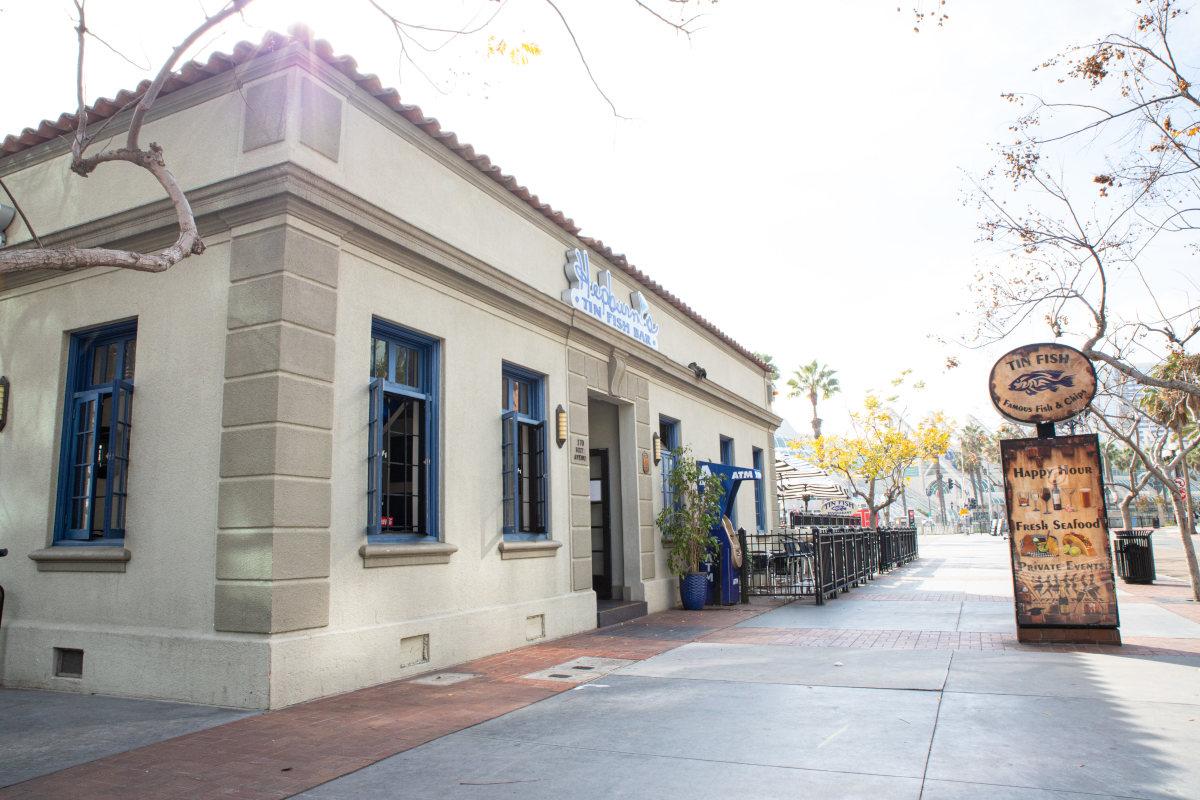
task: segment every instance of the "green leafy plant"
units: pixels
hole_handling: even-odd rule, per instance
[[[721,502],[724,491],[719,477],[701,469],[687,447],[681,447],[671,452],[666,479],[673,501],[659,512],[656,522],[668,545],[668,565],[671,573],[681,578],[687,575],[703,571],[702,562],[717,549],[717,539],[711,535],[711,529],[720,520]]]

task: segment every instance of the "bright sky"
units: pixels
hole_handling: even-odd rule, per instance
[[[948,25],[913,33],[910,0],[858,0],[853,3],[764,0],[726,0],[704,8],[703,29],[688,41],[642,12],[632,0],[555,0],[575,30],[597,80],[625,119],[617,119],[591,84],[552,7],[543,0],[506,0],[491,32],[510,41],[535,41],[545,52],[523,68],[485,57],[487,34],[458,40],[434,54],[419,54],[422,69],[445,89],[439,91],[409,65],[397,72],[398,49],[390,29],[366,1],[257,0],[227,35],[209,44],[220,51],[299,21],[380,78],[582,227],[585,234],[599,238],[747,348],[771,354],[784,374],[776,410],[805,433],[812,413],[806,398],[788,400],[783,385],[791,371],[814,358],[837,369],[844,393],[821,406],[827,432],[845,428],[847,411],[906,367],[929,386],[907,403],[914,416],[938,407],[963,424],[969,413],[998,426],[987,392],[987,373],[999,354],[1050,335],[1043,329],[977,353],[939,344],[971,330],[971,276],[996,253],[976,243],[979,214],[966,199],[969,174],[982,175],[993,163],[992,144],[1003,139],[1015,109],[999,98],[1002,91],[1040,89],[1051,76],[1030,69],[1066,47],[1129,26],[1130,3],[1113,0],[950,0]],[[0,136],[75,108],[73,5],[62,0],[0,0]],[[135,61],[156,64],[219,0],[158,0],[154,4],[89,0],[90,28]],[[132,87],[147,74],[89,43],[88,99]],[[434,6],[438,23],[464,24],[499,7],[488,0],[387,0],[396,13]],[[943,368],[949,354],[963,360],[956,371]]]

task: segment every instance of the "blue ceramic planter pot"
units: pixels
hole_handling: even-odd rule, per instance
[[[680,594],[683,605],[686,610],[700,610],[704,607],[708,588],[708,577],[706,573],[695,573],[680,578]]]

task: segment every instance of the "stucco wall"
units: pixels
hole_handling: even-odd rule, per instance
[[[0,286],[0,372],[12,381],[11,420],[0,436],[0,542],[12,552],[0,564],[0,580],[10,592],[0,635],[0,679],[14,685],[161,697],[251,707],[274,707],[389,680],[595,626],[595,600],[588,571],[586,482],[553,440],[553,409],[569,408],[571,434],[588,436],[588,393],[619,404],[604,436],[620,443],[622,463],[612,478],[624,531],[623,582],[655,611],[676,603],[675,586],[651,520],[661,505],[661,468],[640,469],[661,413],[680,420],[682,437],[701,457],[717,459],[719,435],[735,438],[737,464],[749,466],[752,445],[771,453],[762,370],[678,311],[647,297],[660,328],[658,353],[564,305],[564,250],[581,244],[321,63],[275,55],[284,72],[250,64],[237,87],[227,75],[164,99],[143,138],[162,142],[185,187],[199,187],[209,249],[160,276],[101,270]],[[136,317],[139,325],[126,572],[42,572],[27,555],[50,546],[69,331]],[[439,341],[439,551],[429,556],[371,550],[366,538],[368,351],[374,317]],[[548,429],[550,548],[506,547],[501,535],[500,380],[505,362],[545,375]],[[106,214],[118,214],[120,234],[159,243],[170,220],[133,208],[158,201],[157,190],[110,167],[85,182],[66,175],[65,158],[46,145],[44,163],[27,153],[7,177],[51,235],[75,233],[103,242]],[[53,677],[53,647],[85,650],[83,679]],[[258,497],[259,486],[289,491],[305,508]],[[742,489],[738,522],[753,524],[753,492]],[[624,295],[638,287],[613,270],[613,282]],[[291,399],[255,400],[268,384]],[[685,368],[691,360],[708,369],[703,382]],[[611,267],[595,256],[592,270]]]
[[[11,554],[0,562],[0,581],[8,589],[3,627],[0,631],[5,684],[198,699],[242,705],[253,692],[249,679],[231,694],[211,683],[226,681],[212,674],[209,686],[188,695],[197,664],[218,661],[246,646],[234,641],[221,646],[226,656],[218,656],[205,640],[212,637],[214,540],[221,403],[212,388],[220,382],[227,284],[228,243],[215,238],[206,253],[161,276],[102,269],[73,274],[0,295],[0,370],[11,382],[10,420],[0,438],[0,538]],[[123,573],[43,571],[27,556],[52,544],[69,333],[136,317],[138,326],[126,548],[131,555]],[[85,680],[52,678],[53,647],[84,649]],[[239,654],[233,662],[263,657]]]

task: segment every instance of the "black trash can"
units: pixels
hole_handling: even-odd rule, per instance
[[[1114,529],[1116,566],[1118,575],[1127,583],[1149,584],[1155,580],[1156,576],[1151,538],[1152,528]]]

